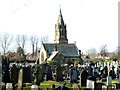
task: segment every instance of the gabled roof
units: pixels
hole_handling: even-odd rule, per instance
[[[52,50],[53,52],[56,46],[57,48],[57,52],[58,50],[60,54],[61,53],[64,57],[79,57],[78,50],[76,46],[75,45],[75,44],[59,43],[43,43],[45,50],[50,54],[48,55],[52,55]]]
[[[52,54],[47,60],[48,61],[54,60],[52,59],[57,55],[58,51],[56,51],[53,53]]]

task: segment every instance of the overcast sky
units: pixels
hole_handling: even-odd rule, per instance
[[[61,4],[61,9],[64,21],[66,23],[67,27],[67,34],[69,42],[70,43],[74,43],[74,41],[76,41],[77,47],[85,53],[88,49],[95,48],[96,48],[98,52],[101,45],[103,45],[107,44],[107,46],[109,51],[114,51],[117,49],[118,43],[118,1],[120,0],[1,0],[0,3],[0,33],[7,32],[8,32],[15,35],[20,34],[25,34],[29,36],[33,34],[40,36],[44,36],[48,35],[49,37],[50,42],[54,43],[55,35],[55,24],[57,23],[59,12],[60,6]]]

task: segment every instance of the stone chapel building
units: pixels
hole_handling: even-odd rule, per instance
[[[40,50],[39,58],[39,62],[40,64],[45,61],[48,61],[53,60],[57,61],[57,62],[62,64],[62,63],[66,64],[64,63],[69,63],[71,61],[80,61],[82,64],[81,54],[81,50],[78,50],[77,46],[73,43],[74,44],[68,43],[67,35],[66,24],[64,22],[63,17],[61,12],[61,8],[60,11],[60,12],[57,23],[55,26],[55,38],[54,43],[42,43]]]

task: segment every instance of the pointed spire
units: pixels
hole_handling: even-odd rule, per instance
[[[60,9],[60,15],[62,15],[61,10],[61,5],[59,5]]]
[[[60,8],[60,13],[58,18],[58,22],[61,26],[62,23],[64,26],[64,21],[62,16],[61,7]]]

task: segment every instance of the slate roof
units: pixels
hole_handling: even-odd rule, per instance
[[[47,50],[50,56],[51,54],[52,56],[52,50],[53,52],[56,46],[57,48],[57,52],[58,50],[60,54],[61,53],[64,57],[79,57],[78,50],[76,46],[74,45],[76,44],[69,44],[63,43],[59,44],[55,43],[43,43],[45,50]]]
[[[57,55],[58,51],[53,53],[52,54],[47,60],[48,61],[52,60],[56,55]]]

